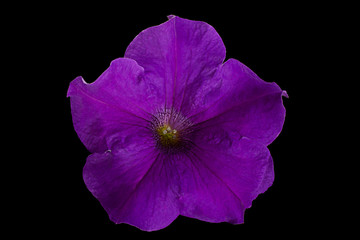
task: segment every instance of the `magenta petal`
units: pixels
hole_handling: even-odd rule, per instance
[[[196,105],[192,106],[196,96],[196,90],[200,88],[212,87],[209,81],[217,68],[225,58],[225,47],[220,37],[213,27],[204,22],[187,20],[174,16],[169,16],[169,20],[163,24],[149,28],[143,31],[131,42],[126,51],[125,57],[131,58],[137,61],[140,66],[144,67],[146,80],[158,88],[162,90],[160,96],[165,106],[172,106],[177,109],[182,110],[184,114],[196,110]]]
[[[102,152],[108,149],[106,142],[106,138],[111,135],[120,133],[130,126],[139,126],[143,128],[147,125],[146,118],[150,115],[146,112],[155,108],[156,101],[151,102],[157,97],[149,89],[147,84],[142,80],[143,70],[134,60],[121,58],[113,61],[108,69],[93,83],[89,84],[84,81],[82,77],[78,77],[70,83],[68,92],[71,102],[71,110],[74,127],[79,137],[86,147],[92,152]]]
[[[179,215],[178,209],[177,192],[176,186],[177,176],[175,169],[171,167],[171,162],[168,161],[148,143],[140,144],[143,139],[134,138],[129,135],[119,139],[116,145],[122,144],[122,148],[120,148],[116,151],[109,151],[102,154],[96,153],[89,156],[83,171],[84,180],[88,188],[92,193],[100,202],[109,215],[110,219],[116,223],[126,223],[137,227],[143,230],[150,231],[158,230],[167,226]]]
[[[244,221],[244,211],[251,206],[252,202],[259,194],[264,192],[272,185],[274,178],[273,162],[270,154],[268,150],[265,146],[250,139],[244,138],[238,139],[219,129],[214,128],[207,132],[198,133],[200,137],[195,139],[196,146],[184,161],[186,167],[182,176],[182,189],[183,195],[181,199],[182,206],[181,211],[182,215],[210,222],[228,222],[238,224]]]
[[[194,122],[198,122],[197,127],[204,128],[211,126],[220,125],[224,128],[236,132],[242,136],[254,139],[264,144],[268,145],[277,137],[281,130],[285,119],[285,109],[282,101],[282,97],[287,96],[286,92],[281,90],[279,86],[274,83],[269,83],[262,80],[254,73],[242,63],[234,59],[229,59],[218,71],[214,78],[213,82],[221,82],[217,91],[208,94],[209,101],[209,106],[204,110],[197,113],[190,117]]]

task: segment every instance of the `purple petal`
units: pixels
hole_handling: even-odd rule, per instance
[[[246,208],[250,206],[252,200],[256,198],[257,195],[264,192],[272,185],[274,178],[273,160],[267,147],[255,140],[242,136],[235,131],[225,129],[221,126],[215,126],[200,130],[199,130],[193,140],[195,145],[194,152],[198,152],[203,155],[209,165],[210,166],[214,166],[214,171],[223,172],[223,179],[232,179],[227,182],[239,183],[233,189],[238,189],[237,192],[243,192],[242,200],[245,204]]]
[[[218,85],[217,89],[209,93],[204,97],[209,104],[207,108],[191,116],[192,121],[197,122],[196,126],[200,128],[205,128],[216,125],[220,125],[225,129],[236,132],[242,136],[254,139],[264,144],[268,145],[277,137],[281,130],[285,119],[285,110],[282,100],[282,96],[287,96],[286,92],[281,90],[275,83],[269,83],[262,80],[246,66],[234,59],[229,59],[218,71],[213,79]]]
[[[184,161],[187,166],[183,169],[182,186],[183,197],[180,200],[182,204],[181,215],[199,219],[210,222],[228,222],[236,224],[243,223],[245,210],[251,206],[252,202],[259,194],[264,192],[272,185],[274,178],[273,162],[269,152],[265,146],[250,139],[244,138],[239,139],[223,130],[214,128],[209,131],[199,132],[198,137],[194,141],[196,146]]]
[[[118,136],[115,145],[120,147],[113,151],[109,151],[102,154],[96,153],[89,156],[83,171],[84,180],[88,188],[99,201],[107,212],[111,220],[116,223],[126,223],[137,227],[146,231],[151,231],[158,230],[167,226],[179,215],[178,209],[177,192],[176,186],[177,176],[175,169],[171,167],[171,163],[155,150],[153,145],[146,142],[136,131],[134,134],[125,136]]]
[[[156,91],[152,91],[151,87],[143,81],[143,68],[138,65],[134,60],[121,58],[113,61],[110,66],[94,83],[88,84],[79,76],[69,84],[68,95],[71,101],[71,108],[74,127],[79,137],[86,147],[92,152],[103,152],[108,149],[106,142],[106,138],[112,134],[119,133],[131,126],[139,126],[143,128],[147,125],[146,119],[150,115],[146,112],[154,109],[157,102]]]
[[[193,111],[198,111],[198,107],[193,104],[196,94],[197,89],[203,88],[204,89],[211,87],[210,80],[215,72],[216,68],[222,63],[225,58],[225,47],[220,37],[213,27],[204,22],[187,20],[174,16],[169,16],[169,20],[163,24],[149,28],[143,31],[131,42],[126,51],[125,57],[131,58],[137,61],[140,66],[144,67],[146,80],[161,90],[160,98],[162,98],[166,108],[172,106],[186,114],[190,113]]]
[[[183,159],[183,164],[187,166],[182,171],[182,186],[181,184],[182,193],[180,200],[180,214],[183,216],[194,218],[204,221],[216,223],[221,222],[229,222],[235,224],[243,223],[244,219],[244,214],[245,208],[241,199],[218,174],[205,163],[206,162],[203,155],[198,156],[197,154],[189,153],[188,157]]]

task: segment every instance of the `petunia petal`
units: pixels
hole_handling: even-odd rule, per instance
[[[115,151],[109,151],[102,154],[96,153],[89,156],[83,171],[84,180],[88,188],[99,201],[107,212],[111,220],[116,223],[126,223],[137,227],[146,231],[151,231],[158,230],[167,226],[179,215],[178,209],[177,192],[177,174],[169,161],[156,151],[152,145],[147,143],[143,143],[144,139],[136,134],[120,137],[113,143],[117,146],[122,145]]]
[[[125,57],[131,58],[137,61],[140,66],[144,67],[147,81],[162,90],[160,96],[163,100],[165,107],[173,107],[186,114],[195,110],[197,106],[193,104],[194,98],[188,96],[195,96],[196,91],[201,88],[207,88],[211,87],[211,82],[209,82],[215,72],[216,68],[222,63],[225,58],[225,47],[220,37],[214,28],[204,22],[187,20],[174,16],[169,16],[169,20],[163,24],[149,28],[141,32],[129,45],[125,53]]]
[[[182,179],[180,203],[180,214],[183,216],[194,218],[204,221],[216,223],[221,222],[229,222],[235,224],[243,223],[244,219],[244,214],[245,208],[241,200],[233,190],[207,165],[203,155],[196,155],[189,152],[188,157],[183,157],[183,163],[185,167],[178,169],[182,169]]]
[[[234,59],[230,59],[220,67],[213,81],[219,83],[218,90],[209,93],[206,97],[209,98],[208,102],[211,102],[207,108],[191,116],[190,119],[195,122],[198,128],[205,128],[216,125],[221,126],[229,131],[236,131],[242,136],[254,139],[264,144],[268,145],[277,137],[281,130],[285,119],[285,109],[282,101],[282,97],[287,95],[285,91],[282,91],[278,85],[274,83],[269,83],[262,80],[254,73],[242,63]]]
[[[201,132],[194,140],[195,146],[184,161],[187,166],[182,172],[182,196],[180,200],[182,204],[181,215],[211,222],[228,222],[236,224],[243,223],[245,210],[251,206],[252,202],[259,194],[264,192],[272,185],[274,178],[273,162],[270,154],[268,150],[265,146],[250,139],[244,138],[239,139],[234,136],[230,136],[226,131],[214,127],[211,131]]]
[[[90,84],[86,83],[81,77],[78,77],[69,84],[68,95],[71,101],[71,110],[74,127],[79,137],[86,147],[92,152],[103,152],[108,149],[106,142],[106,138],[114,133],[118,133],[131,126],[139,126],[143,128],[147,125],[146,119],[149,115],[148,111],[155,108],[157,101],[156,92],[148,84],[143,81],[143,68],[138,65],[135,61],[130,59],[121,58],[113,61],[108,69],[94,82]]]
[[[203,155],[210,167],[212,166],[215,172],[218,172],[221,177],[230,184],[234,182],[233,188],[241,197],[243,202],[246,207],[250,206],[252,200],[256,198],[258,194],[265,192],[272,184],[274,180],[274,176],[273,161],[270,152],[266,146],[255,140],[242,136],[235,131],[229,131],[221,126],[215,126],[204,129],[197,132],[196,136],[193,140],[196,147],[192,151]],[[241,191],[245,195],[240,195]]]

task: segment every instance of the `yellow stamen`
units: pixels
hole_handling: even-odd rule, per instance
[[[179,142],[179,135],[177,130],[175,129],[170,129],[172,128],[168,125],[166,124],[161,127],[157,129],[157,133],[159,136],[160,143],[164,146],[173,146],[178,144]]]

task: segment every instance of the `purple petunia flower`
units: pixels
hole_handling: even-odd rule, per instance
[[[180,215],[210,222],[229,222],[235,224],[243,223],[245,210],[251,206],[253,200],[272,185],[274,178],[273,160],[267,147],[280,133],[285,119],[285,109],[282,102],[282,96],[288,96],[277,84],[265,82],[241,62],[231,58],[225,62],[225,47],[220,37],[213,27],[204,22],[187,20],[171,15],[166,23],[143,30],[126,48],[125,57],[114,60],[106,71],[95,82],[88,84],[80,76],[71,82],[67,94],[70,98],[74,128],[82,142],[92,154],[88,157],[83,172],[84,181],[89,190],[100,202],[114,223],[126,223],[147,231],[158,230],[167,226]]]

